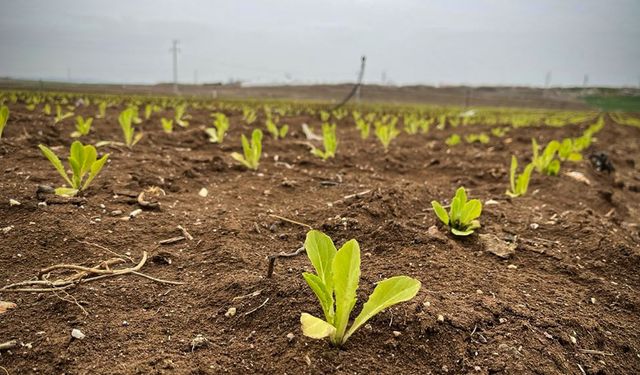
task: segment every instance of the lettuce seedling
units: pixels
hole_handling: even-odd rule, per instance
[[[276,141],[279,138],[284,138],[288,132],[289,126],[285,124],[279,128],[278,127],[275,121],[274,122],[271,118],[267,118],[266,123],[267,130],[273,137]]]
[[[51,115],[51,105],[48,103],[46,103],[43,108],[43,113],[48,116]]]
[[[150,104],[146,104],[145,107],[144,112],[144,116],[145,120],[149,120],[149,119],[151,115],[153,110],[153,106]]]
[[[520,196],[525,195],[527,191],[530,179],[531,174],[534,168],[533,163],[529,163],[521,174],[516,177],[518,166],[517,158],[514,156],[512,156],[510,170],[510,190],[505,191],[507,196],[514,198]]]
[[[87,135],[90,131],[92,124],[93,118],[89,117],[90,118],[85,119],[81,116],[77,116],[76,119],[75,127],[76,131],[72,132],[70,136],[76,138],[84,135]]]
[[[97,152],[95,147],[91,145],[84,145],[78,141],[74,141],[71,146],[70,151],[70,155],[68,160],[73,174],[70,178],[62,163],[52,150],[41,144],[39,146],[43,154],[53,165],[58,172],[64,179],[70,187],[61,187],[55,189],[55,194],[63,196],[75,196],[78,192],[86,189],[103,167],[108,158],[109,154],[105,154],[102,158],[97,159]]]
[[[185,120],[186,116],[185,117],[186,108],[186,104],[182,104],[184,105],[179,105],[175,107],[175,114],[174,118],[176,124],[182,127],[187,127],[189,126],[189,122]]]
[[[259,129],[254,129],[252,133],[251,144],[243,134],[241,138],[244,156],[236,152],[232,153],[231,155],[234,159],[242,164],[248,168],[253,170],[257,170],[259,165],[259,161],[261,156],[262,146],[261,142],[263,137],[263,132]]]
[[[8,106],[1,106],[0,109],[0,140],[2,137],[3,131],[5,127],[8,120],[9,114],[10,112]]]
[[[133,124],[133,119],[136,114],[136,110],[130,107],[122,111],[119,116],[118,120],[123,132],[126,147],[132,148],[135,144],[139,142],[143,135],[143,133],[141,132],[136,133]]]
[[[448,214],[438,201],[432,201],[431,203],[436,215],[444,224],[448,226],[453,234],[457,236],[467,236],[474,232],[474,230],[480,227],[480,223],[477,219],[480,217],[482,210],[482,204],[478,199],[474,199],[467,201],[467,196],[464,187],[457,188],[455,196],[452,200],[449,212]]]
[[[356,127],[360,132],[361,139],[366,139],[369,137],[370,131],[370,122],[369,122],[362,118],[355,119]]]
[[[323,123],[328,122],[331,116],[331,115],[329,112],[322,110],[319,112],[320,118],[320,119]]]
[[[554,158],[560,147],[560,143],[555,140],[550,141],[545,148],[542,154],[539,154],[539,147],[535,139],[532,139],[533,157],[532,162],[537,172],[552,176],[558,175],[560,168],[560,161]]]
[[[98,104],[98,114],[95,116],[98,118],[104,118],[106,114],[107,105],[107,101],[103,101]]]
[[[400,131],[396,129],[393,123],[378,123],[375,129],[375,134],[379,141],[382,143],[385,153],[388,152],[388,149],[391,142],[394,139],[400,134]]]
[[[229,121],[226,115],[222,113],[216,113],[212,115],[215,117],[214,124],[214,128],[208,128],[204,130],[209,136],[209,141],[212,143],[222,143],[225,135],[229,127]]]
[[[257,114],[256,112],[253,108],[249,107],[243,107],[242,109],[243,115],[243,119],[245,123],[249,125],[253,123],[257,118]]]
[[[396,304],[410,300],[416,295],[422,285],[419,280],[406,276],[396,276],[378,282],[374,290],[351,326],[347,329],[352,311],[356,303],[356,294],[360,277],[360,250],[358,242],[353,239],[347,242],[338,250],[329,236],[317,230],[312,230],[307,233],[305,244],[306,253],[314,268],[316,273],[303,273],[303,277],[315,294],[319,301],[324,314],[324,320],[307,313],[302,313],[300,319],[303,334],[308,337],[318,339],[328,337],[333,345],[342,346],[354,333],[358,329],[374,316],[385,309]]]
[[[562,140],[562,141],[558,150],[558,156],[560,160],[565,161],[580,161],[583,159],[582,155],[578,150],[580,147],[580,142],[578,139],[574,140],[570,138],[566,138]]]
[[[323,123],[322,127],[323,139],[323,143],[324,151],[320,150],[319,148],[313,147],[311,151],[312,154],[321,158],[324,160],[335,157],[336,152],[338,144],[336,134],[336,124]]]
[[[454,133],[445,140],[445,144],[446,144],[451,147],[458,145],[461,141],[461,137],[457,134]]]
[[[64,112],[63,114],[62,108],[59,104],[57,105],[56,106],[56,114],[54,120],[54,124],[56,124],[64,120],[73,116],[75,114],[72,112]]]
[[[168,134],[173,132],[173,119],[171,119],[161,118],[161,124],[164,132]]]
[[[482,132],[483,133],[475,134],[469,134],[465,136],[465,141],[468,143],[473,143],[477,142],[483,144],[487,144],[490,142],[490,138],[486,133]]]

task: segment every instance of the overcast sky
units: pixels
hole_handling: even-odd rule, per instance
[[[360,54],[368,57],[365,82],[378,83],[384,78],[395,84],[456,84],[543,85],[550,70],[553,85],[582,85],[584,75],[588,73],[590,85],[640,85],[640,0],[258,0],[201,1],[133,0],[59,0],[0,0],[0,76],[101,82],[152,83],[172,80],[171,40],[179,39],[179,80],[186,83],[199,82],[226,81],[233,78],[255,83],[307,83],[353,81],[357,74]]]

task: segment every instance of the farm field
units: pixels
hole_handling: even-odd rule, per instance
[[[192,98],[3,91],[0,100],[10,111],[0,142],[0,301],[16,304],[0,314],[0,350],[0,368],[10,374],[328,374],[640,374],[640,115],[531,109],[462,108],[370,104],[332,109],[327,103],[296,101],[207,100]],[[300,313],[322,316],[323,310],[302,275],[315,269],[301,248],[311,227],[329,235],[338,247],[356,238],[362,251],[359,287],[352,320],[381,279],[406,275],[422,283],[417,295],[374,316],[340,347],[302,335]],[[105,164],[86,189],[66,197],[52,192],[65,181],[37,146],[44,145],[59,156],[68,171],[67,156],[74,140],[97,146],[98,157],[109,154]],[[532,138],[544,149],[552,140],[589,140],[582,149],[568,152],[556,176],[533,170],[526,194],[509,197],[511,156],[519,160],[518,174],[533,159]],[[432,200],[448,206],[459,187],[483,204],[478,229],[466,236],[455,236],[433,211]],[[253,129],[262,129],[262,155],[255,171],[230,156],[242,152],[241,135],[251,138]],[[88,134],[73,138],[77,116],[94,118]],[[129,147],[123,143],[122,113],[127,112],[134,130]],[[332,158],[322,142],[334,135],[338,145]],[[230,123],[224,138],[213,124]],[[71,279],[64,288],[51,288],[52,282]],[[276,125],[278,139],[267,130],[266,122]],[[268,257],[283,253],[291,256],[279,257],[271,265]]]

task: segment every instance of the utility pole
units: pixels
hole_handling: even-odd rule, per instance
[[[587,88],[589,81],[589,75],[587,74],[585,74],[583,80],[583,87]]]
[[[545,77],[545,88],[549,88],[551,84],[552,76],[552,71],[548,71]]]
[[[170,51],[172,52],[173,56],[173,90],[176,94],[179,92],[178,87],[178,70],[177,66],[178,62],[177,56],[179,51],[178,46],[178,40],[173,40],[173,45]]]

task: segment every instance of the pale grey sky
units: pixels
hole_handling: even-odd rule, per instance
[[[354,81],[360,57],[364,53],[368,58],[365,82],[380,83],[384,71],[389,81],[399,84],[455,84],[544,85],[546,72],[551,71],[553,85],[581,85],[585,74],[589,74],[589,83],[595,85],[638,85],[640,80],[640,0],[273,0],[185,1],[151,0],[58,0],[0,0],[0,76],[42,79],[67,79],[105,82],[146,83],[167,82],[172,80],[171,39],[180,39],[179,81],[192,84],[196,69],[199,82],[226,81],[232,77],[254,83],[284,82],[307,83]]]

